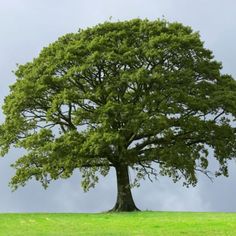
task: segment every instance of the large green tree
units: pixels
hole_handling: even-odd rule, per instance
[[[179,23],[170,23],[164,20],[152,21],[136,19],[129,21],[112,23],[108,22],[74,33],[65,35],[43,49],[37,58],[27,64],[18,66],[15,72],[17,80],[10,88],[10,93],[6,98],[3,108],[6,119],[0,127],[0,144],[2,155],[6,154],[11,146],[26,149],[26,154],[18,159],[13,165],[17,171],[10,183],[13,189],[24,184],[33,177],[47,187],[51,180],[70,177],[76,168],[81,172],[83,189],[87,190],[95,185],[100,174],[106,176],[111,168],[116,169],[117,183],[117,201],[112,211],[129,211],[138,210],[132,198],[131,189],[132,185],[138,185],[140,179],[167,175],[175,181],[182,179],[185,185],[197,185],[197,170],[208,175],[208,149],[212,150],[215,158],[219,163],[219,167],[214,174],[227,176],[228,161],[235,156],[235,130],[232,125],[236,115],[236,83],[231,76],[220,74],[221,64],[214,59],[211,51],[205,49],[198,33]],[[132,168],[135,172],[136,176],[131,184],[128,171]]]

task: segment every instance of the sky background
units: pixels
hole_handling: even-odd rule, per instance
[[[16,67],[16,63],[23,64],[37,56],[42,48],[55,40],[60,36],[70,32],[76,32],[79,28],[83,28],[107,21],[112,17],[111,21],[126,20],[139,17],[153,20],[164,17],[169,21],[178,21],[190,26],[196,31],[200,32],[201,38],[205,43],[205,47],[213,51],[217,60],[223,63],[223,73],[232,74],[236,79],[236,68],[235,64],[236,48],[235,44],[236,40],[236,0],[230,0],[124,0],[13,0],[0,0],[0,105],[2,106],[4,98],[9,92],[9,85],[15,82],[15,78],[12,72]],[[32,181],[25,187],[12,193],[7,184],[15,171],[9,165],[21,155],[21,151],[13,149],[10,153],[0,160],[0,212],[95,212],[104,211],[112,208],[116,198],[116,189],[115,174],[113,170],[106,178],[102,178],[96,188],[87,193],[83,193],[80,183],[80,177],[77,171],[70,179],[56,181],[45,191],[38,182]],[[198,186],[194,188],[184,188],[181,183],[175,184],[169,179],[161,176],[158,181],[151,183],[147,181],[141,183],[141,187],[133,190],[133,196],[138,207],[143,210],[206,211],[236,211],[236,164],[234,160],[230,164],[230,178],[223,177],[215,179],[213,183],[204,176],[200,176]],[[0,123],[5,119],[0,110]],[[215,166],[214,162],[211,167]]]

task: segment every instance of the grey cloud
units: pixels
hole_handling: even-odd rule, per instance
[[[151,19],[162,18],[163,14],[167,20],[180,22],[192,26],[195,31],[199,31],[202,38],[205,42],[206,47],[212,50],[217,60],[222,61],[224,67],[223,72],[236,76],[235,61],[236,49],[235,45],[236,37],[236,17],[235,13],[236,5],[235,0],[201,0],[197,1],[189,0],[146,0],[132,0],[128,1],[122,0],[103,0],[99,1],[87,0],[70,0],[66,1],[58,0],[46,1],[16,0],[6,1],[0,0],[0,27],[1,31],[0,44],[0,105],[9,91],[8,86],[14,82],[16,77],[10,72],[16,68],[16,63],[24,63],[37,56],[41,48],[56,40],[60,36],[69,32],[74,32],[81,28],[91,26],[106,21],[112,15],[112,21],[129,19],[138,17]],[[45,192],[38,182],[32,181],[25,187],[13,193],[9,189],[8,182],[15,171],[8,166],[22,153],[14,148],[5,158],[0,158],[0,212],[35,212],[39,211],[62,212],[95,212],[107,210],[113,206],[116,196],[116,187],[114,170],[103,180],[102,178],[96,189],[84,194],[80,185],[80,176],[76,172],[71,179],[55,181]],[[215,211],[236,211],[235,191],[236,172],[235,163],[231,161],[230,178],[218,178],[212,183],[206,178],[201,176],[197,187],[187,189],[182,187],[181,183],[173,184],[167,177],[160,177],[159,181],[153,183],[143,182],[140,188],[133,190],[134,198],[137,204],[141,209],[158,210]],[[3,121],[3,115],[0,110],[0,122]]]

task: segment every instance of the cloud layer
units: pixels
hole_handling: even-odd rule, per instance
[[[1,31],[0,44],[0,102],[2,106],[4,98],[9,92],[8,86],[14,82],[15,78],[11,72],[16,68],[16,63],[22,64],[37,56],[41,49],[65,33],[71,32],[106,21],[111,17],[113,21],[135,18],[147,18],[151,20],[164,17],[171,21],[178,21],[191,26],[195,30],[200,32],[206,47],[212,50],[217,60],[222,61],[224,67],[223,72],[231,74],[236,77],[235,61],[236,49],[235,45],[236,37],[236,17],[235,13],[236,5],[235,0],[210,0],[206,1],[202,0],[197,1],[189,0],[145,0],[118,0],[102,0],[98,1],[88,0],[70,0],[66,1],[58,0],[44,0],[38,1],[22,0],[0,1],[0,27]],[[50,186],[48,190],[43,190],[39,184],[33,181],[24,188],[12,193],[7,184],[14,171],[8,166],[20,155],[20,151],[13,150],[4,158],[0,159],[0,212],[40,212],[44,211],[55,212],[90,212],[105,211],[112,207],[115,201],[116,187],[114,171],[111,172],[107,178],[101,180],[96,189],[92,190],[88,193],[83,193],[80,184],[80,178],[78,173],[68,180],[57,181]],[[220,178],[215,180],[213,184],[206,177],[200,177],[198,187],[186,189],[179,184],[173,184],[168,178],[162,177],[155,183],[143,182],[140,188],[133,190],[135,200],[141,209],[156,210],[199,211],[236,211],[236,203],[235,199],[236,191],[235,185],[236,177],[236,167],[235,162],[231,162],[231,173],[230,178]],[[0,121],[3,121],[3,116],[0,112]]]

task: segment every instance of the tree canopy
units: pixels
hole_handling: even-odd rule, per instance
[[[230,75],[221,74],[222,65],[215,60],[211,51],[205,48],[198,33],[179,23],[170,23],[165,20],[147,20],[135,19],[122,22],[108,22],[60,37],[57,41],[42,49],[38,57],[31,62],[18,66],[15,72],[17,80],[10,88],[10,94],[6,97],[4,107],[5,121],[0,127],[0,144],[2,156],[6,154],[12,146],[26,149],[26,153],[13,164],[16,172],[10,183],[14,190],[20,185],[24,186],[29,179],[34,178],[47,187],[51,180],[70,177],[76,168],[81,172],[83,189],[87,190],[98,182],[99,173],[106,176],[112,166],[116,169],[118,185],[118,195],[115,210],[136,210],[130,190],[131,185],[138,185],[140,179],[147,177],[151,178],[160,175],[171,177],[175,181],[182,179],[185,185],[197,185],[197,171],[208,174],[209,149],[213,151],[213,155],[220,165],[215,175],[228,175],[227,167],[229,160],[235,157],[235,129],[232,125],[236,115],[236,83]],[[135,169],[136,177],[132,184],[128,175],[129,168]]]

